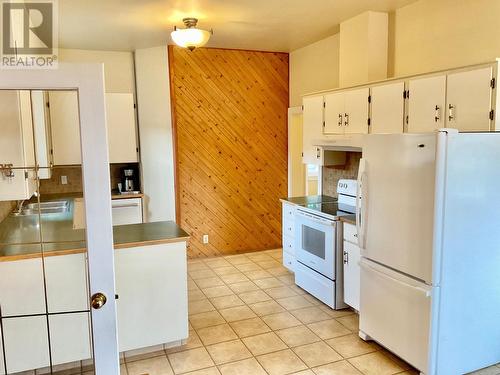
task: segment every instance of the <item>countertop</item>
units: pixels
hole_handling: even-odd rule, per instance
[[[348,223],[354,225],[356,225],[356,215],[354,214],[350,215],[341,216],[339,220],[343,222]]]
[[[280,201],[290,203],[295,205],[304,206],[309,204],[313,204],[333,202],[337,201],[337,198],[325,195],[311,195],[313,196],[293,197],[281,198]]]
[[[85,252],[85,229],[73,229],[73,199],[65,195],[64,199],[70,201],[70,208],[67,212],[54,214],[43,214],[41,218],[37,215],[27,216],[17,216],[9,215],[0,225],[0,261],[7,261],[40,257],[43,249],[44,256],[51,256]],[[164,221],[160,222],[114,226],[113,231],[115,249],[184,241],[189,240],[189,235],[172,221]],[[59,195],[56,199],[63,199]]]

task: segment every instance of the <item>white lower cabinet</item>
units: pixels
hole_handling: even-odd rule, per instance
[[[289,203],[283,202],[282,205],[282,236],[283,258],[283,265],[288,269],[293,272],[295,271],[295,259],[294,238],[295,216],[295,206]]]
[[[344,267],[343,265],[344,277],[344,302],[359,312],[360,309],[360,267],[359,263],[360,259],[360,249],[357,243],[356,227],[352,224],[344,223],[343,259]]]
[[[127,351],[176,341],[188,338],[187,272],[186,242],[156,245],[117,250],[115,255],[116,279],[116,290],[119,297],[117,301],[117,315],[120,352]]]
[[[53,365],[58,365],[91,358],[90,322],[90,318],[89,313],[84,313],[62,314],[53,315],[49,316],[49,322],[52,360]]]
[[[28,317],[4,318],[2,322],[4,341],[4,347],[6,360],[7,372],[9,374],[25,371],[30,369],[43,368],[50,365],[49,357],[49,353],[47,321],[45,316],[32,316]]]

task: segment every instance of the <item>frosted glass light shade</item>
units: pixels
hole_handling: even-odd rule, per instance
[[[171,34],[172,39],[178,46],[192,50],[196,48],[200,47],[206,44],[210,38],[211,32],[204,30],[191,27],[192,28],[180,29],[173,30]]]

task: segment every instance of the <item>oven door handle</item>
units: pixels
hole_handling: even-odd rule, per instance
[[[310,221],[324,225],[334,226],[335,224],[336,223],[332,220],[325,219],[318,217],[314,215],[309,214],[302,211],[297,211],[297,215],[298,217],[302,217]]]

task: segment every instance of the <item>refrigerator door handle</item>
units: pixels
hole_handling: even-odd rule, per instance
[[[361,260],[360,265],[361,267],[373,272],[377,273],[378,275],[382,277],[390,280],[398,284],[418,291],[425,294],[425,296],[429,298],[432,295],[431,290],[429,290],[416,286],[408,284],[383,272],[382,272],[371,266],[362,261]]]
[[[363,187],[365,181],[366,175],[366,160],[362,158],[359,165],[357,181],[356,204],[356,228],[359,247],[363,249],[365,248],[365,237],[364,233],[366,225],[365,218],[363,214],[367,209],[367,203],[368,199],[366,190]],[[361,206],[362,200],[363,198],[363,209]]]

